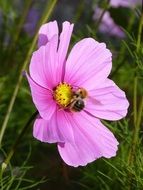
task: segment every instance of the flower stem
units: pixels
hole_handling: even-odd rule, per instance
[[[136,123],[137,119],[137,83],[138,81],[136,76],[134,79],[134,86],[133,101],[133,118],[134,126],[133,139],[131,144],[132,144],[130,149],[129,150],[128,164],[131,168],[134,160],[134,154],[136,146],[136,140],[134,139],[137,139],[137,129],[136,125],[137,121]],[[128,190],[132,189],[131,188],[132,179],[133,177],[131,172],[128,172]]]
[[[134,82],[134,92],[133,101],[133,105],[134,119],[134,126],[136,126],[137,114],[137,77],[135,77]]]
[[[140,103],[140,105],[138,111],[138,117],[137,117],[135,126],[134,131],[133,141],[132,148],[132,154],[134,157],[135,153],[135,149],[138,142],[139,133],[140,129],[141,121],[143,110],[143,98],[142,96]]]
[[[68,173],[68,168],[66,164],[62,161],[62,173],[66,184],[68,185],[70,183],[69,174],[68,175],[69,171]]]
[[[76,12],[73,18],[73,23],[78,23],[78,22],[80,19],[84,11],[85,6],[85,2],[83,0],[79,0]]]
[[[18,146],[21,139],[23,137],[27,130],[29,126],[35,117],[37,116],[38,112],[37,110],[36,112],[34,112],[27,122],[25,126],[23,128],[21,132],[13,145],[8,154],[6,158],[3,162],[1,166],[1,177],[3,173],[7,167],[11,159],[17,148],[17,146]]]
[[[96,24],[95,28],[98,29],[99,26],[106,12],[106,10],[107,12],[110,7],[110,0],[108,0],[107,3],[107,4],[103,11],[102,11],[101,15]]]
[[[137,77],[135,77],[134,86],[134,98],[133,102],[134,110],[134,128],[133,137],[132,144],[129,154],[128,164],[131,168],[133,166],[133,162],[135,166],[136,153],[137,147],[139,140],[139,135],[141,122],[143,110],[143,97],[142,97],[140,102],[138,112],[137,109]],[[129,187],[128,189],[130,190],[131,188],[132,177],[133,177],[131,173],[129,173]]]
[[[142,32],[143,26],[143,0],[142,1],[142,5],[141,16],[139,26],[138,32],[137,43],[137,50],[135,51],[139,52],[141,41]]]
[[[26,57],[25,61],[24,61],[23,65],[19,74],[18,80],[12,95],[10,102],[8,106],[7,112],[2,125],[0,133],[0,148],[1,146],[3,137],[7,126],[14,103],[18,93],[19,88],[21,84],[23,78],[22,75],[23,70],[25,70],[29,62],[30,57],[32,53],[36,43],[37,42],[38,32],[37,33],[34,38],[31,45]],[[41,25],[46,22],[49,18],[57,2],[57,0],[53,0],[52,2],[52,0],[49,2],[48,0],[48,3],[46,7],[45,12],[40,22],[40,26]]]
[[[136,153],[137,147],[139,140],[139,136],[141,121],[143,110],[143,97],[142,97],[139,105],[139,109],[137,109],[137,86],[138,82],[137,77],[135,74],[134,85],[134,96],[133,100],[134,114],[134,128],[133,137],[132,146],[129,153],[128,165],[131,167],[133,167],[134,164],[135,166]],[[142,9],[141,18],[140,20],[138,33],[136,51],[138,53],[140,49],[141,39],[142,30],[143,26],[143,0],[142,2]],[[128,181],[129,183],[128,190],[130,190],[132,185],[133,176],[132,172],[131,174],[130,172],[128,177],[129,177]]]

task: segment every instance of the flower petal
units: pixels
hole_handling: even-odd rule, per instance
[[[43,142],[54,143],[59,142],[63,142],[63,135],[62,137],[59,131],[56,123],[57,121],[57,117],[55,113],[54,113],[51,118],[50,120],[45,120],[40,117],[37,118],[34,123],[33,132],[33,136],[37,139]]]
[[[74,141],[74,136],[73,132],[74,130],[70,120],[70,117],[71,119],[73,114],[70,112],[66,112],[65,110],[59,109],[61,110],[57,110],[57,125],[60,132],[63,137],[64,141],[64,142],[68,142],[73,143]]]
[[[57,69],[58,69],[57,66],[58,65],[57,60],[56,44],[57,40],[57,36],[55,36],[50,40],[51,41],[44,46],[41,46],[38,50],[34,52],[31,60],[30,67],[30,74],[33,80],[35,81],[40,85],[45,88],[49,88],[52,89],[57,85],[59,81],[57,81],[56,73],[59,73]]]
[[[35,124],[34,122],[33,136],[39,140],[43,142],[47,142],[51,143],[58,142],[68,142],[73,143],[74,139],[73,133],[73,129],[71,124],[69,120],[68,119],[69,116],[67,116],[72,114],[70,113],[66,113],[65,111],[56,109],[56,110],[52,116],[48,121],[41,118],[40,117],[36,119]]]
[[[36,107],[39,112],[40,116],[46,120],[49,120],[52,116],[55,111],[56,107],[56,105],[54,101],[53,102],[52,92],[49,90],[39,85],[31,79],[32,78],[28,76],[28,74],[26,75],[31,89],[32,97],[34,103]]]
[[[110,73],[112,64],[111,59],[111,53],[107,48],[106,50],[106,45],[103,43],[99,43],[93,39],[91,38],[87,38],[82,40],[75,45],[71,51],[67,60],[66,67],[65,81],[77,86],[81,86],[88,90],[93,88],[100,84],[101,84],[101,82],[105,80],[109,74]]]
[[[47,24],[42,25],[39,31],[38,43],[38,47],[43,46],[41,45],[46,45],[51,39],[52,37],[56,35],[57,37],[59,32],[58,30],[58,26],[56,21],[52,21],[54,22],[45,23]],[[56,40],[56,48],[58,44],[58,37]]]
[[[101,86],[96,89],[91,91],[89,91],[89,97],[86,104],[85,110],[93,115],[98,118],[110,120],[118,120],[126,116],[129,104],[124,92],[118,87],[116,85],[112,80],[108,79],[106,79],[105,82],[100,85]],[[95,103],[94,101],[95,99]]]
[[[73,27],[74,25],[69,23],[69,21],[68,23],[67,21],[63,23],[62,33],[61,33],[60,37],[60,41],[58,49],[58,59],[59,65],[58,69],[60,76],[59,75],[60,79],[62,74],[62,78],[64,74],[65,64],[67,53],[70,41],[73,29]]]
[[[83,112],[79,112],[81,113],[75,115],[72,121],[72,124],[74,128],[74,132],[75,144],[72,144],[68,142],[62,143],[58,143],[58,149],[61,156],[64,161],[69,165],[76,167],[81,165],[82,166],[86,165],[86,164],[95,160],[98,158],[103,157],[109,158],[116,155],[117,147],[118,143],[116,139],[112,133],[97,119]]]

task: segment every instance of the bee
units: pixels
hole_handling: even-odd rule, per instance
[[[73,92],[73,96],[69,105],[68,104],[68,108],[72,111],[79,112],[83,110],[85,106],[85,104],[84,100],[87,96],[87,92],[84,88],[81,88],[77,89],[77,90]]]

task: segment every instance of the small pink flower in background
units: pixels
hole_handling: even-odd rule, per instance
[[[142,1],[140,0],[110,0],[110,5],[113,7],[120,7],[118,6],[127,7],[131,7],[132,8],[138,5],[141,5]]]
[[[28,80],[31,90],[33,101],[39,113],[39,115],[34,124],[33,134],[35,138],[43,142],[53,143],[57,143],[59,152],[62,158],[67,164],[75,167],[79,166],[83,166],[101,157],[111,158],[116,155],[118,143],[113,134],[101,123],[100,119],[113,120],[118,120],[124,117],[127,113],[127,109],[129,104],[123,91],[117,87],[113,81],[107,78],[111,71],[112,63],[112,55],[104,43],[100,43],[91,38],[85,38],[75,44],[68,56],[67,55],[69,45],[74,25],[64,21],[62,31],[59,38],[59,31],[56,20],[43,25],[40,29],[39,34],[39,39],[38,43],[39,49],[33,53],[30,65],[30,77],[27,73]]]
[[[106,11],[104,14],[98,29],[102,33],[108,34],[108,35],[116,37],[123,38],[125,37],[125,33],[124,32],[120,26],[116,24],[110,15],[109,11]],[[110,2],[109,2],[111,7],[116,7],[114,8],[121,7],[134,8],[138,5],[141,5],[141,0],[110,0]],[[94,12],[93,19],[96,21],[98,21],[101,16],[103,12],[104,11],[100,8],[96,6],[96,8],[94,8]]]
[[[111,14],[107,11],[106,11],[103,16],[101,23],[100,22],[99,28],[98,28],[101,33],[105,33],[107,36],[107,34],[113,36],[121,38],[124,38],[125,36],[125,35],[122,29],[115,23],[110,15]],[[97,7],[96,7],[94,12],[93,19],[96,21],[98,21],[102,14],[103,10]]]

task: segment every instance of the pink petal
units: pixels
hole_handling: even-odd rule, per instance
[[[57,120],[56,114],[53,114],[51,118],[49,119],[51,120],[45,120],[40,117],[37,118],[34,123],[33,134],[34,137],[39,140],[43,142],[53,143],[58,142],[63,142],[63,138],[60,134],[57,128],[56,122]]]
[[[58,65],[57,58],[56,45],[57,41],[57,37],[55,36],[54,36],[49,43],[48,42],[45,46],[41,46],[37,51],[36,50],[33,54],[30,65],[30,74],[33,80],[40,85],[45,88],[49,88],[52,89],[57,85],[59,81],[57,81],[56,73],[58,72],[57,63]]]
[[[88,90],[93,88],[100,84],[101,84],[101,82],[105,80],[109,74],[110,73],[112,64],[111,59],[111,53],[107,48],[106,50],[106,45],[103,43],[99,43],[93,39],[91,38],[86,38],[77,43],[73,48],[67,60],[66,67],[65,81],[70,83],[76,86],[81,86]]]
[[[59,65],[58,69],[59,73],[59,77],[61,78],[61,75],[65,74],[64,73],[65,62],[66,58],[69,45],[73,29],[73,27],[74,25],[69,23],[69,21],[68,23],[67,21],[63,23],[63,27],[62,32],[60,36],[60,41],[58,49],[58,59]]]
[[[65,111],[61,110],[56,110],[52,116],[48,121],[41,118],[37,118],[34,125],[33,134],[34,137],[43,142],[47,142],[51,143],[58,142],[69,142],[73,143],[74,139],[73,133],[73,129],[71,124],[68,118],[70,116],[67,116],[72,114],[70,113],[66,113]]]
[[[74,141],[74,136],[73,132],[74,130],[70,120],[70,118],[72,118],[73,113],[69,112],[66,112],[65,110],[59,109],[61,110],[57,110],[57,124],[59,131],[63,137],[64,141],[65,142],[69,142],[73,143]]]
[[[55,111],[56,107],[56,105],[54,101],[52,96],[52,92],[49,90],[39,85],[31,79],[28,75],[28,74],[26,75],[31,89],[32,97],[34,103],[36,107],[39,112],[40,116],[46,120],[49,120],[52,116]]]
[[[102,21],[99,27],[99,30],[104,33],[106,34],[110,34],[109,35],[118,37],[123,38],[125,37],[125,34],[121,28],[121,27],[116,24],[110,15],[110,13],[108,12],[106,12],[103,17]]]
[[[60,154],[62,158],[67,164],[75,167],[79,166],[83,166],[101,157],[104,157],[109,158],[116,155],[117,147],[118,143],[116,139],[112,133],[97,119],[83,112],[78,113],[80,114],[75,114],[72,123],[74,130],[74,134],[75,144],[72,144],[68,142],[62,143],[58,143],[58,149]]]
[[[109,35],[122,38],[125,37],[125,33],[123,31],[114,21],[110,15],[111,14],[107,11],[106,11],[103,16],[98,29],[100,29],[98,30],[106,35],[106,36]],[[103,12],[104,12],[104,10],[100,8],[97,5],[95,9],[94,8],[94,13],[93,18],[97,23],[98,21],[101,17]]]
[[[52,37],[56,35],[57,37],[59,32],[58,30],[58,26],[56,21],[52,21],[54,22],[45,23],[47,24],[42,25],[39,31],[38,46],[39,47],[43,45],[47,45],[45,44],[50,41],[52,38]],[[56,48],[58,44],[58,37],[56,40]]]
[[[96,89],[91,91],[89,91],[89,97],[86,104],[85,110],[92,114],[93,115],[98,118],[110,120],[118,120],[126,116],[129,104],[124,92],[120,89],[118,88],[114,82],[109,79],[106,79],[105,82],[100,85],[101,86]],[[94,101],[95,99],[95,103]]]

